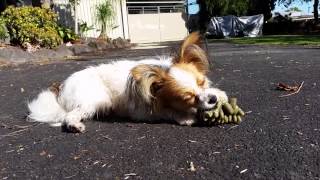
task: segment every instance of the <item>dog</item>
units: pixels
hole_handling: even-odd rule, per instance
[[[181,125],[186,125],[191,126],[197,122],[196,114],[199,109],[203,110],[212,109],[215,105],[217,101],[229,101],[225,92],[212,86],[210,81],[206,75],[209,70],[209,64],[207,56],[205,52],[200,46],[200,36],[198,31],[187,36],[181,45],[179,53],[173,57],[163,57],[159,59],[146,59],[138,61],[129,60],[117,61],[96,66],[89,67],[83,70],[76,72],[70,76],[59,86],[42,91],[35,99],[28,103],[29,112],[28,119],[33,121],[49,123],[51,125],[62,125],[72,132],[85,132],[84,120],[93,118],[97,114],[102,114],[107,115],[111,113],[116,116],[145,121],[171,120]]]

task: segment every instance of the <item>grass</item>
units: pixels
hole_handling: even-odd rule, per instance
[[[320,46],[320,36],[314,35],[288,35],[284,35],[280,36],[267,36],[252,38],[245,37],[243,38],[239,38],[219,39],[210,39],[209,42],[227,42],[237,44],[244,44],[263,45],[313,45]]]

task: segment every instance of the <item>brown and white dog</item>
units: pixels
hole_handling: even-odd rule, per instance
[[[117,61],[107,64],[103,64],[85,69],[74,73],[63,82],[58,93],[48,89],[43,91],[32,101],[28,105],[30,112],[28,118],[34,121],[45,122],[54,125],[64,125],[71,130],[77,132],[84,132],[85,126],[81,121],[92,118],[95,114],[100,113],[108,114],[111,112],[117,116],[126,117],[137,120],[151,121],[165,119],[171,120],[175,121],[181,125],[193,125],[196,121],[196,113],[198,109],[209,109],[213,108],[217,101],[228,101],[227,95],[222,91],[216,88],[211,87],[211,83],[206,75],[209,69],[209,63],[205,52],[198,46],[199,40],[199,33],[191,33],[184,41],[182,45],[178,56],[174,57],[167,57],[156,59],[147,59],[139,61],[128,60],[122,61]]]

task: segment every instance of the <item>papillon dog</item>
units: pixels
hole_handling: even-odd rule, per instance
[[[91,119],[96,115],[101,113],[105,115],[111,114],[120,117],[125,117],[134,120],[152,121],[165,120],[171,120],[181,125],[192,125],[197,122],[196,114],[198,110],[212,109],[215,105],[217,101],[229,101],[225,92],[211,86],[211,82],[206,75],[209,69],[209,64],[207,56],[204,50],[200,48],[200,34],[196,32],[190,34],[183,42],[177,55],[173,57],[168,57],[142,60],[138,61],[132,60],[115,61],[107,64],[89,67],[83,70],[76,72],[70,76],[59,86],[55,88],[49,88],[43,91],[33,100],[27,104],[30,112],[28,119],[39,122],[44,122],[54,125],[62,125],[72,132],[85,132],[85,126],[82,120]]]

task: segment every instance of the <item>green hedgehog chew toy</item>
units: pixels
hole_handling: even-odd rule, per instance
[[[219,124],[234,123],[239,124],[242,120],[242,118],[245,114],[243,110],[237,105],[237,99],[235,98],[230,98],[230,102],[224,102],[218,101],[214,108],[215,109],[204,111],[198,111],[198,118],[200,121],[210,125],[213,124]]]

